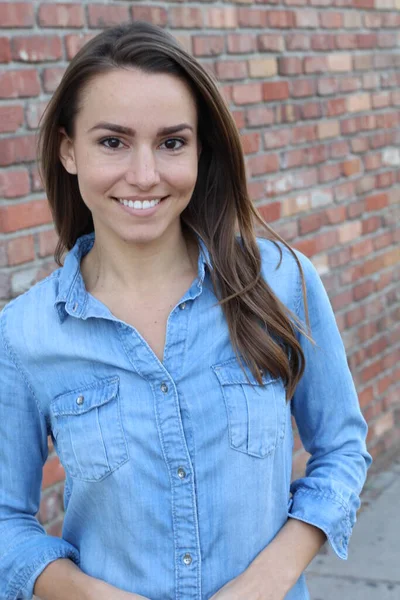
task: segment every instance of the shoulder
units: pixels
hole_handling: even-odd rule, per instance
[[[302,275],[304,278],[307,294],[313,294],[314,291],[320,292],[323,286],[320,276],[315,266],[309,258],[300,251],[291,246],[288,248],[282,241],[257,237],[257,242],[261,256],[261,263],[262,275],[273,290],[284,303],[297,311],[302,301],[303,292],[302,289]]]
[[[44,331],[49,329],[45,326],[45,322],[54,312],[54,318],[58,317],[54,306],[58,290],[58,283],[61,267],[44,279],[38,282],[25,292],[7,303],[0,313],[0,331],[6,345],[29,346],[28,340],[37,337],[39,340]]]

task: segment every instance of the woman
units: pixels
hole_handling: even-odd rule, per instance
[[[72,61],[46,111],[41,128],[41,170],[59,238],[56,259],[68,250],[62,267],[7,306],[1,316],[1,403],[0,436],[2,447],[0,597],[15,600],[37,594],[42,600],[147,598],[151,600],[303,600],[309,597],[302,572],[327,538],[340,558],[345,556],[370,458],[365,445],[366,429],[331,306],[316,270],[305,256],[293,250],[261,220],[248,197],[239,133],[213,79],[167,32],[141,21],[106,30],[84,46]],[[47,536],[34,517],[39,505],[42,466],[47,456],[47,434],[51,436],[66,473],[64,500],[66,509],[62,539]],[[305,476],[290,484],[292,447],[291,413],[296,420],[303,443],[311,455]],[[267,239],[255,238],[255,224],[263,225]]]

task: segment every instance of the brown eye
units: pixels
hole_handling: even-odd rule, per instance
[[[114,137],[110,137],[101,141],[100,143],[106,147],[112,149],[118,149],[119,145],[121,143],[119,139]]]
[[[175,138],[171,138],[167,140],[163,143],[166,145],[168,150],[172,150],[172,151],[181,149],[185,144],[185,142],[183,139]],[[176,147],[177,142],[181,146]]]

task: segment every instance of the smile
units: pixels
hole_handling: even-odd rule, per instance
[[[140,201],[136,200],[134,201],[121,198],[118,198],[118,201],[125,206],[132,208],[139,209],[146,209],[151,208],[155,206],[160,203],[161,199],[162,198],[157,198],[150,200]]]

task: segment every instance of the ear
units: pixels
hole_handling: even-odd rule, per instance
[[[77,169],[76,165],[75,154],[72,141],[66,133],[64,128],[60,128],[59,131],[61,139],[59,149],[59,157],[64,167],[68,173],[73,174],[77,174]]]

